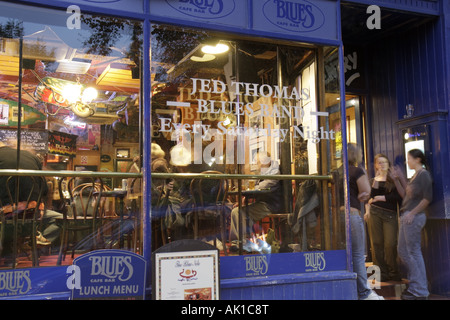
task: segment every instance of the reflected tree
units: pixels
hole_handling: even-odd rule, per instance
[[[0,25],[0,37],[5,38],[18,38],[23,37],[24,33],[24,30],[22,21],[14,20],[15,19],[11,19],[6,22],[7,23],[1,24]]]
[[[113,48],[124,35],[128,33],[131,37],[131,43],[124,55],[135,63],[138,67],[140,63],[141,50],[143,41],[141,36],[143,32],[142,23],[138,22],[111,17],[83,15],[81,19],[83,23],[87,25],[91,31],[90,36],[82,43],[87,49],[86,53],[108,56],[112,53]]]

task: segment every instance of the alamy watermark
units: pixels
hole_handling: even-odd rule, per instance
[[[67,8],[66,13],[70,15],[66,21],[67,28],[71,30],[76,29],[78,30],[81,29],[81,10],[79,6],[75,5],[71,5]]]
[[[368,18],[366,22],[366,24],[367,28],[371,30],[376,29],[381,29],[381,10],[379,6],[375,5],[370,5],[369,7],[368,5],[366,12],[367,14],[371,14]]]
[[[381,276],[380,267],[376,265],[372,265],[368,267],[367,268],[367,273],[368,277],[367,281],[370,288],[373,289],[380,289]]]

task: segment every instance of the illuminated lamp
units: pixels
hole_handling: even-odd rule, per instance
[[[90,87],[86,89],[83,92],[81,99],[83,103],[90,103],[98,97],[98,91],[94,88]]]
[[[69,84],[65,86],[62,91],[62,96],[71,104],[73,104],[79,101],[81,93],[82,88],[81,85],[75,84]]]
[[[201,51],[206,54],[219,54],[227,52],[229,50],[229,46],[225,44],[221,43],[219,43],[214,46],[210,45],[206,45],[202,47]]]
[[[190,57],[191,60],[197,62],[206,62],[214,60],[216,57],[212,54],[204,54],[203,57],[194,56]]]

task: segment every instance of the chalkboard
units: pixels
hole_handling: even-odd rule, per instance
[[[21,130],[21,150],[27,150],[36,153],[44,154],[47,153],[48,147],[48,132],[40,130]],[[11,129],[0,129],[0,141],[11,147],[17,148],[17,130]]]

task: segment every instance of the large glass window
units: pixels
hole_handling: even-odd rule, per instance
[[[237,37],[209,32],[156,24],[152,28],[151,40],[152,96],[152,245],[154,250],[171,241],[195,238],[211,243],[219,248],[222,255],[266,254],[345,249],[345,220],[340,217],[339,193],[341,189],[333,173],[341,164],[342,141],[340,137],[340,112],[335,107],[339,96],[338,69],[325,71],[327,62],[337,58],[337,49]]]
[[[86,14],[75,9],[69,14],[64,10],[54,10],[24,6],[1,2],[0,10],[0,169],[7,170],[23,169],[32,170],[30,174],[0,174],[1,248],[0,268],[60,265],[69,265],[78,255],[94,249],[113,248],[142,252],[141,229],[141,178],[141,108],[140,103],[142,26],[141,22]]]

